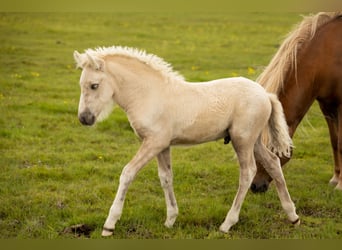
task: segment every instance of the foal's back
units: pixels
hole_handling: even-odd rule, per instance
[[[251,120],[259,120],[266,121],[259,125],[257,121],[256,126],[263,127],[254,132],[258,133],[263,129],[270,115],[271,110],[271,106],[268,95],[262,87],[257,83],[242,77],[236,77],[216,80],[204,83],[184,83],[182,88],[177,88],[177,99],[171,101],[173,108],[169,110],[173,119],[173,132],[172,144],[196,144],[219,139],[227,136],[227,131],[232,128],[239,127],[244,130],[253,128],[250,123]]]

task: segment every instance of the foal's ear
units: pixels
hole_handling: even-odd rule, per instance
[[[82,60],[82,56],[79,52],[75,50],[73,54],[76,64],[77,69],[78,68],[82,68],[82,66],[84,62],[84,60]]]
[[[92,68],[93,67],[95,70],[102,71],[104,70],[104,65],[105,63],[103,59],[93,56],[88,53],[86,53],[87,58]]]

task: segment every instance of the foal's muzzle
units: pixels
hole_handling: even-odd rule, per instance
[[[95,120],[95,116],[88,110],[85,111],[80,114],[79,115],[79,121],[84,125],[90,126],[94,124],[96,119]]]

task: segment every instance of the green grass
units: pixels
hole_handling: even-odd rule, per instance
[[[90,238],[100,238],[101,229],[115,194],[121,169],[132,158],[139,146],[139,142],[133,133],[123,112],[116,108],[109,119],[91,128],[81,126],[77,118],[79,91],[78,81],[80,73],[75,67],[72,54],[75,49],[82,51],[87,48],[99,46],[124,45],[144,49],[165,59],[189,81],[200,81],[240,75],[255,79],[276,51],[281,40],[301,18],[299,14],[293,13],[176,13],[42,13],[0,14],[0,232],[0,238],[76,238],[76,235],[63,233],[64,228],[77,224],[87,224],[94,228]],[[281,207],[273,184],[266,194],[256,195],[248,193],[241,211],[239,223],[227,235],[217,232],[231,204],[238,186],[238,166],[231,146],[226,146],[220,141],[189,148],[173,148],[173,156],[175,191],[179,206],[180,214],[173,229],[163,227],[165,216],[165,202],[157,174],[156,161],[152,161],[140,173],[129,189],[122,217],[118,224],[113,238],[232,239],[259,238],[342,238],[342,193],[335,191],[327,184],[333,173],[333,163],[326,124],[316,104],[310,110],[296,133],[294,156],[284,171],[288,187],[302,220],[302,225],[296,229],[288,223]]]

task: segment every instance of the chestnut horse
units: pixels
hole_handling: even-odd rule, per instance
[[[317,100],[328,125],[335,163],[334,174],[329,183],[337,187],[335,188],[342,191],[342,12],[335,13],[320,13],[316,15],[305,17],[303,21],[288,35],[271,61],[264,71],[257,80],[269,92],[277,94],[279,99],[282,104],[289,129],[290,136],[293,136],[297,127],[308,110],[314,101]],[[267,190],[269,183],[272,179],[258,162],[258,170],[251,186],[252,192],[263,192]],[[283,158],[282,157],[281,161],[283,166],[290,158]]]

